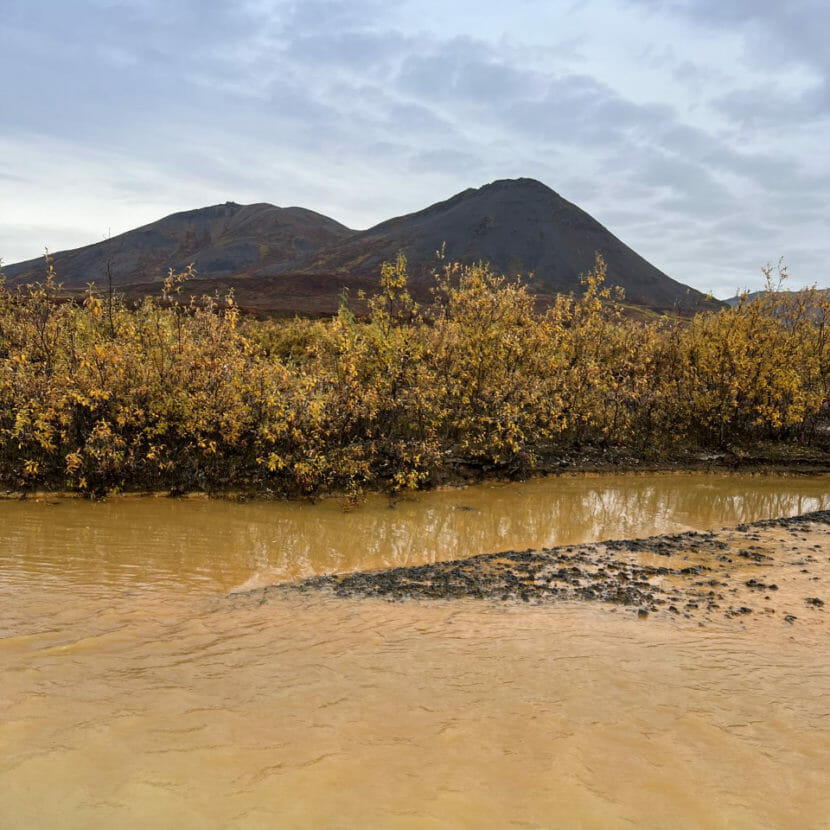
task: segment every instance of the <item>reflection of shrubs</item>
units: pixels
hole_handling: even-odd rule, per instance
[[[60,303],[51,266],[44,282],[15,291],[0,287],[0,482],[12,487],[52,486],[100,494],[117,488],[216,489],[231,486],[298,494],[381,486],[397,489],[421,487],[450,465],[517,473],[574,448],[625,444],[635,451],[673,451],[777,439],[812,440],[830,401],[830,300],[819,292],[778,292],[685,322],[645,322],[625,317],[614,295],[604,285],[604,264],[599,257],[579,296],[559,298],[549,310],[538,312],[525,286],[494,274],[485,266],[448,265],[437,277],[432,304],[420,308],[407,292],[406,263],[402,257],[383,266],[379,292],[368,300],[368,316],[358,320],[345,305],[331,321],[258,322],[240,317],[231,298],[182,303],[176,289],[187,275],[170,274],[161,301],[146,299],[132,310],[116,297],[89,295],[83,305]]]

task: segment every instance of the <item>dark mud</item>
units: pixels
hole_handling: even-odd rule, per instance
[[[540,454],[533,466],[481,464],[452,458],[442,468],[434,470],[423,484],[425,490],[449,486],[466,486],[492,481],[515,481],[542,476],[568,476],[588,474],[699,472],[769,474],[799,476],[818,476],[830,474],[830,446],[826,441],[819,445],[773,443],[713,452],[681,450],[643,453],[628,447],[587,448]],[[336,497],[354,500],[355,494],[348,491],[324,488],[313,493],[231,481],[226,487],[175,487],[169,490],[149,490],[134,482],[125,482],[113,491],[84,492],[66,491],[64,478],[50,482],[44,482],[36,489],[19,489],[11,483],[0,481],[0,500],[64,498],[80,498],[100,500],[115,496],[168,496],[173,498],[206,497],[236,501],[261,500],[314,500],[319,498]],[[366,492],[390,493],[390,481],[378,479],[366,483]]]
[[[504,602],[549,603],[564,601],[588,601],[629,607],[641,617],[658,614],[711,619],[719,617],[748,619],[771,615],[787,624],[824,614],[825,600],[830,600],[826,582],[830,567],[830,511],[820,511],[791,518],[766,520],[710,533],[691,532],[638,539],[479,555],[467,559],[376,571],[326,575],[291,584],[272,586],[233,596],[263,601],[291,592],[325,592],[340,597],[376,597],[394,601],[468,598]]]

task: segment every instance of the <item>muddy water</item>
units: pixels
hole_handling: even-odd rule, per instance
[[[394,603],[297,596],[264,605],[231,602],[226,593],[237,588],[333,570],[407,564],[489,551],[713,527],[830,507],[830,480],[821,479],[670,475],[569,478],[428,494],[392,507],[379,498],[350,513],[339,504],[295,505],[128,499],[98,505],[72,501],[0,502],[0,827],[782,827],[830,827],[830,629],[732,620],[700,627],[686,620],[643,620],[586,604],[531,608],[472,602]],[[830,566],[815,567],[817,594],[830,580]]]

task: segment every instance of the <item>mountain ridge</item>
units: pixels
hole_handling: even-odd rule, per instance
[[[656,310],[689,312],[712,305],[701,293],[672,279],[627,246],[590,215],[536,179],[500,179],[478,188],[469,188],[421,210],[387,219],[363,231],[353,230],[331,218],[303,207],[280,207],[266,203],[247,205],[230,202],[175,213],[107,240],[51,255],[56,272],[67,290],[76,292],[91,282],[102,288],[111,273],[114,287],[132,297],[160,283],[170,267],[179,270],[193,262],[198,276],[193,289],[200,292],[234,288],[240,303],[259,310],[329,313],[336,309],[342,289],[370,289],[376,283],[381,263],[402,252],[407,256],[412,290],[416,296],[427,297],[439,250],[444,249],[446,260],[466,263],[487,262],[495,270],[510,276],[533,275],[530,285],[544,305],[558,293],[580,291],[579,277],[592,269],[597,251],[606,261],[609,284],[622,286],[629,302]],[[12,284],[41,279],[44,271],[42,258],[4,266],[6,276]]]

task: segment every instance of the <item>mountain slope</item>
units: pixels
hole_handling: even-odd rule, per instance
[[[747,301],[751,302],[757,299],[763,299],[769,296],[771,292],[767,290],[758,290],[760,291],[751,292],[746,295]],[[772,293],[786,298],[790,295],[799,293],[799,289],[786,289],[782,288],[772,292]],[[726,305],[733,307],[737,306],[743,298],[741,295],[728,298],[723,301]],[[816,289],[818,297],[826,297],[830,298],[830,288]]]
[[[414,284],[422,284],[436,264],[436,253],[444,244],[447,261],[488,262],[495,270],[509,275],[534,273],[536,290],[550,294],[578,290],[578,276],[592,269],[597,251],[606,259],[609,283],[623,287],[628,301],[657,309],[690,308],[706,303],[702,294],[669,278],[623,243],[592,217],[538,181],[530,179],[500,180],[478,189],[470,189],[415,213],[391,219],[317,253],[306,270],[366,275],[377,272],[380,264],[402,250],[407,256]]]
[[[168,268],[181,269],[193,261],[199,276],[193,293],[235,290],[240,304],[269,311],[332,313],[343,289],[371,289],[377,282],[381,263],[403,251],[407,256],[414,295],[426,299],[437,262],[436,252],[444,246],[446,261],[487,262],[497,271],[512,276],[533,274],[532,288],[543,305],[558,292],[580,291],[579,276],[593,268],[596,251],[605,256],[609,284],[623,287],[628,302],[657,310],[691,310],[714,306],[700,293],[671,279],[615,237],[596,220],[540,182],[530,179],[500,180],[476,189],[469,189],[415,213],[391,219],[358,233],[323,215],[298,207],[280,208],[269,204],[239,205],[232,202],[173,215],[103,242],[53,255],[56,272],[66,288],[78,291],[91,282],[104,287],[109,268],[115,287],[132,297],[156,291]],[[5,267],[5,274],[12,284],[43,278],[42,258]]]
[[[68,288],[85,286],[88,282],[105,283],[109,266],[114,285],[120,289],[162,280],[169,268],[180,269],[194,262],[198,274],[212,277],[241,276],[254,270],[269,268],[274,273],[298,266],[319,249],[351,235],[353,231],[323,215],[298,207],[281,208],[268,204],[241,205],[229,201],[224,204],[173,214],[155,222],[104,241],[73,250],[60,252],[52,256],[59,279]],[[42,278],[44,271],[43,258],[3,267],[10,281],[23,282]]]

